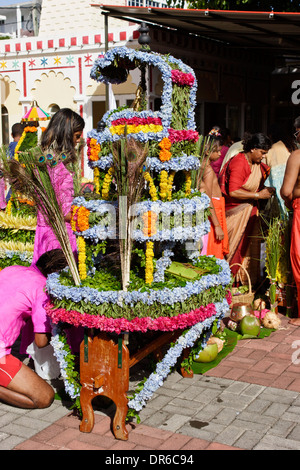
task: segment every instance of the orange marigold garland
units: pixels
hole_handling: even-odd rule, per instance
[[[89,218],[90,212],[89,210],[82,206],[78,207],[79,206],[72,206],[71,221],[71,226],[73,231],[76,232],[82,232],[88,229],[89,227]]]
[[[171,144],[170,140],[166,137],[164,138],[163,138],[161,142],[158,144],[161,149],[159,155],[159,159],[163,162],[170,160],[172,154],[170,153]]]
[[[149,236],[150,237],[156,233],[157,231],[156,223],[158,217],[156,213],[152,211],[147,211],[147,212],[143,214],[142,218],[144,223],[143,232],[145,236]]]

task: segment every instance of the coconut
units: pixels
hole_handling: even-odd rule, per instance
[[[254,310],[262,310],[266,308],[266,303],[263,299],[259,298],[258,298],[254,300],[253,304]]]
[[[225,340],[223,340],[214,336],[211,336],[207,342],[207,344],[217,344],[218,348],[218,352],[219,352],[223,349]]]
[[[270,311],[268,312],[267,312],[262,320],[262,323],[265,328],[276,329],[278,329],[281,325],[281,320],[278,315],[274,312]]]

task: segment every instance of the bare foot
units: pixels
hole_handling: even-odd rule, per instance
[[[300,326],[300,319],[299,317],[297,318],[293,318],[289,320],[289,323],[295,326]]]

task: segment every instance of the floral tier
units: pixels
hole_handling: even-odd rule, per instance
[[[76,325],[96,327],[106,331],[135,331],[184,329],[215,315],[217,303],[228,309],[226,297],[231,280],[229,266],[225,261],[200,256],[201,240],[210,231],[209,212],[210,200],[206,194],[201,194],[197,188],[197,175],[201,162],[199,156],[199,135],[195,128],[194,112],[197,84],[194,71],[180,60],[168,55],[164,56],[150,51],[135,50],[124,47],[112,49],[95,61],[91,71],[92,78],[103,83],[121,83],[126,80],[130,71],[136,68],[140,69],[141,80],[133,107],[108,111],[102,118],[101,126],[88,133],[88,152],[89,164],[94,172],[94,193],[90,195],[76,197],[73,204],[71,224],[78,240],[78,262],[81,285],[75,287],[65,273],[50,275],[47,281],[47,288],[52,302],[48,313],[55,322],[62,321]],[[121,196],[128,196],[133,186],[140,187],[140,193],[126,208],[126,241],[130,235],[129,257],[135,256],[125,289],[118,282],[115,268],[112,276],[107,255],[110,246],[120,242],[120,206]],[[145,91],[145,67],[156,67],[162,76],[163,86],[160,111],[147,110],[142,96]],[[186,280],[180,268],[188,270],[192,277]],[[114,258],[113,269],[119,264]],[[179,272],[171,272],[179,266]],[[123,267],[121,258],[120,271]]]

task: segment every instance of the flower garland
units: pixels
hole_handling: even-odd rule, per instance
[[[187,85],[190,87],[189,98],[187,113],[187,129],[195,129],[195,121],[194,110],[197,102],[196,97],[197,83],[194,70],[180,60],[169,55],[167,56],[161,55],[152,51],[146,54],[144,52],[124,47],[116,47],[106,52],[104,56],[97,59],[94,63],[91,70],[91,78],[104,83],[121,83],[127,79],[127,74],[120,74],[120,69],[123,65],[124,59],[126,64],[131,63],[135,68],[140,64],[147,64],[157,68],[161,73],[163,82],[162,101],[162,105],[159,112],[153,113],[151,110],[136,114],[131,110],[124,110],[112,117],[110,110],[105,114],[102,119],[107,124],[107,128],[99,134],[97,141],[101,144],[101,142],[114,141],[120,137],[116,134],[112,134],[109,129],[112,119],[139,117],[145,118],[150,117],[157,117],[161,118],[163,130],[160,132],[139,132],[131,135],[143,142],[150,140],[161,141],[164,137],[168,137],[168,130],[171,126],[172,114],[172,97],[173,85],[177,79],[179,85]],[[112,71],[113,66],[115,71],[115,76],[111,74],[106,74],[106,71]],[[120,67],[115,66],[119,63]]]
[[[164,282],[164,274],[166,269],[170,266],[172,262],[171,257],[175,255],[174,254],[171,250],[167,249],[165,249],[161,258],[156,261],[156,270],[154,274],[153,281],[156,282]]]
[[[100,180],[99,182],[100,172],[99,170],[96,166],[94,169],[94,174],[93,172],[94,177],[93,181],[95,186],[95,192],[96,194],[100,194]]]
[[[188,331],[183,333],[169,349],[162,360],[157,364],[155,372],[151,374],[145,383],[143,389],[136,395],[129,400],[128,405],[129,408],[139,412],[157,389],[163,384],[163,380],[167,377],[171,370],[176,364],[184,349],[192,347],[204,331],[211,329],[214,322],[222,317],[228,309],[231,302],[230,294],[229,292],[227,298],[220,302],[207,306],[206,311],[207,316],[204,319],[202,311],[202,317],[197,323],[194,317],[195,323],[184,326],[183,323],[173,329],[179,329],[190,328]],[[66,393],[76,402],[77,406],[80,407],[79,400],[81,387],[78,373],[74,371],[73,363],[74,357],[71,353],[70,349],[60,323],[56,324],[52,324],[52,335],[51,344],[54,350],[54,354],[60,365],[61,375],[63,379]],[[208,334],[202,343],[202,347],[204,347],[208,338]],[[120,328],[119,335],[123,331],[128,331],[130,330]]]
[[[81,232],[86,230],[89,229],[89,221],[90,211],[86,208],[83,206],[79,206],[73,205],[71,209],[71,226],[73,231],[76,232]]]
[[[78,408],[80,407],[79,400],[80,392],[81,388],[79,375],[74,369],[74,357],[71,353],[71,350],[66,339],[66,335],[63,330],[60,324],[52,324],[52,335],[50,343],[53,346],[54,354],[60,366],[60,372],[63,379],[65,390],[72,400],[76,400],[75,404]]]
[[[157,214],[151,211],[146,212],[148,213],[143,214],[142,218],[144,223],[143,232],[146,236],[151,236],[156,233],[157,229],[156,226],[157,218],[158,218]]]
[[[170,201],[172,200],[172,195],[173,181],[176,173],[177,172],[173,171],[169,174],[168,181],[167,196],[167,200]]]
[[[132,239],[139,242],[154,241],[183,241],[193,239],[197,241],[210,230],[210,223],[204,212],[209,208],[210,200],[208,196],[204,193],[200,196],[195,196],[190,199],[185,198],[163,202],[157,198],[157,190],[149,173],[144,171],[145,180],[150,183],[149,191],[152,200],[143,201],[136,204],[134,210],[134,217],[141,217],[141,222],[144,214],[150,211],[154,212],[158,218],[159,214],[177,217],[190,216],[194,215],[195,219],[192,226],[177,225],[172,228],[165,228],[162,224],[162,229],[158,230],[150,236],[141,229],[135,228],[132,233]],[[72,202],[77,206],[82,205],[89,210],[108,215],[103,218],[102,224],[97,224],[82,232],[75,232],[96,242],[108,239],[114,239],[116,235],[115,216],[115,208],[114,203],[103,200],[87,201],[83,197],[78,197]],[[167,181],[166,196],[169,197],[172,186],[172,179],[174,175],[170,175]]]
[[[98,161],[99,159],[99,152],[101,151],[101,147],[100,144],[98,144],[96,139],[94,138],[88,138],[87,141],[87,148],[88,146],[87,152],[88,160],[91,161]]]
[[[158,200],[158,196],[156,187],[151,176],[149,172],[145,171],[144,174],[144,178],[149,184],[149,193],[152,201],[156,201]]]
[[[187,196],[191,194],[191,174],[189,172],[185,172],[186,179],[185,182],[185,196]]]
[[[126,306],[130,306],[131,315],[134,314],[133,308],[140,303],[147,306],[147,310],[148,316],[152,305],[154,306],[158,304],[162,308],[185,302],[215,286],[226,287],[230,285],[231,279],[231,273],[228,263],[224,260],[217,260],[216,263],[220,268],[219,274],[208,274],[195,281],[186,282],[185,286],[175,288],[171,289],[166,287],[158,290],[151,289],[147,291],[136,290],[132,291],[115,290],[103,291],[88,287],[70,287],[62,285],[59,278],[59,273],[53,273],[48,276],[46,286],[48,294],[58,303],[62,300],[71,301],[77,304],[82,301],[86,304],[90,304],[95,306],[96,311],[99,311],[101,305],[115,304],[119,308],[121,313]],[[97,314],[85,314],[72,310],[70,312],[56,307],[52,312],[50,308],[48,314],[52,319],[56,318],[55,324],[58,321],[66,321],[76,325],[99,328],[105,331],[112,331],[116,328],[122,327],[124,331],[133,331],[134,325],[140,321],[142,326],[146,326],[151,328],[151,323],[154,319],[150,317],[152,321],[144,323],[144,318],[139,318],[133,317],[133,321],[123,318],[112,318]],[[158,323],[162,325],[166,322],[168,327],[179,316],[175,317],[162,317],[155,319]],[[172,311],[168,310],[168,315],[172,315]],[[176,309],[173,314],[176,314]]]
[[[163,383],[164,379],[168,376],[172,369],[176,364],[184,349],[192,347],[204,331],[211,329],[213,324],[216,319],[220,319],[228,309],[228,303],[225,298],[223,301],[214,305],[215,314],[209,318],[196,324],[192,327],[184,334],[180,336],[173,346],[171,346],[161,362],[157,364],[155,372],[152,373],[146,381],[142,390],[128,402],[128,407],[138,412],[145,406],[147,401],[151,398],[153,394]],[[205,338],[202,345],[204,347],[207,341]]]
[[[172,155],[170,151],[171,145],[171,143],[169,139],[167,138],[165,138],[158,144],[161,149],[159,154],[159,158],[161,162],[169,161]]]
[[[160,197],[163,201],[164,200],[167,198],[168,190],[168,174],[164,169],[160,174]]]
[[[193,74],[189,73],[185,73],[178,70],[172,70],[171,73],[172,82],[182,86],[191,86],[194,84],[195,78]]]
[[[102,189],[102,198],[105,200],[109,199],[108,198],[109,190],[112,179],[114,173],[114,169],[112,166],[108,171],[104,178]]]
[[[211,303],[206,306],[201,306],[187,313],[181,313],[172,317],[164,317],[160,316],[156,318],[148,317],[140,317],[138,316],[131,320],[124,318],[112,318],[101,315],[90,315],[85,313],[81,313],[75,310],[67,310],[63,308],[55,308],[53,304],[49,303],[45,306],[48,315],[53,323],[65,322],[78,327],[96,328],[106,332],[120,334],[125,331],[132,332],[139,332],[144,333],[148,331],[174,331],[178,329],[185,329],[190,327],[211,317],[215,314],[215,304]],[[228,304],[226,300],[227,305],[226,307],[228,311]]]
[[[149,170],[159,172],[163,170],[170,171],[175,171],[175,172],[184,170],[188,171],[193,170],[197,170],[200,165],[198,157],[190,155],[182,154],[182,156],[178,157],[173,156],[170,160],[162,162],[159,158],[155,157],[148,157],[146,161],[146,165]]]
[[[171,143],[173,143],[183,141],[188,141],[197,142],[199,137],[199,133],[197,131],[184,129],[178,130],[177,130],[170,128],[169,131],[169,139]]]
[[[113,120],[109,129],[112,135],[124,135],[126,130],[127,135],[136,134],[141,132],[144,133],[158,133],[163,130],[161,118],[157,117],[142,117],[134,116],[131,118],[121,118]]]
[[[153,281],[153,268],[154,248],[154,244],[151,240],[146,243],[146,250],[145,255],[146,259],[145,274],[145,280],[146,284],[150,284],[151,285]]]
[[[86,279],[87,275],[86,262],[86,244],[85,240],[82,236],[77,237],[78,253],[78,268],[81,281],[82,280]]]

